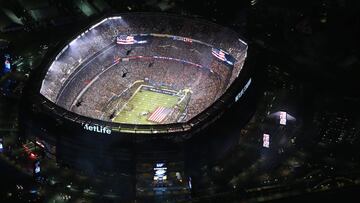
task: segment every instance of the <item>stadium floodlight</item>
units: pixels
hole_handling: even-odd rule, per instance
[[[123,17],[119,16],[116,16],[112,17],[107,18],[109,19],[121,19]]]
[[[104,19],[98,23],[94,24],[96,25],[91,26],[89,30],[91,30],[95,28],[99,25],[103,23],[109,19],[107,18]]]
[[[239,38],[238,40],[239,40],[242,44],[247,45],[247,43],[243,41],[243,40]]]
[[[56,55],[55,60],[56,62],[58,60],[59,56],[60,56],[66,51],[69,46],[70,45],[67,45],[59,52],[60,53]],[[52,64],[53,66],[54,61]]]
[[[73,40],[68,44],[71,46],[73,46],[77,40],[79,38],[77,38]]]

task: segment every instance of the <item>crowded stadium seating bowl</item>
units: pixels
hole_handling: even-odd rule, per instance
[[[66,44],[62,48],[53,58],[46,69],[40,89],[40,93],[50,101],[63,108],[78,115],[108,122],[148,125],[179,123],[185,123],[207,109],[224,94],[238,77],[242,69],[246,57],[247,45],[241,40],[235,32],[227,28],[202,20],[170,15],[147,13],[134,13],[113,16],[102,19],[83,30]]]

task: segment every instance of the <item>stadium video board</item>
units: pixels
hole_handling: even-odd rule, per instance
[[[156,164],[154,168],[154,178],[153,176],[154,181],[162,181],[167,180],[167,168],[165,164],[166,163],[156,163]]]

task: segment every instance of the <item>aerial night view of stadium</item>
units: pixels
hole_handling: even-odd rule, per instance
[[[359,2],[352,0],[340,0],[335,2],[242,0],[235,4],[215,0],[183,1],[168,0],[152,1],[77,0],[73,1],[28,0],[0,1],[0,202],[278,202],[331,201],[358,202],[354,198],[360,189],[360,101],[358,78],[355,70],[360,64],[358,47],[360,30]]]

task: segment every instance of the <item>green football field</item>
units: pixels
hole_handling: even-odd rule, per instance
[[[155,111],[157,107],[166,107],[170,108],[175,106],[177,104],[179,97],[175,95],[171,95],[155,92],[149,90],[145,90],[140,88],[134,94],[130,99],[127,104],[125,104],[117,115],[113,120],[113,122],[123,123],[136,124],[156,124],[146,119],[151,115],[151,113]],[[143,114],[147,112],[146,116]]]

